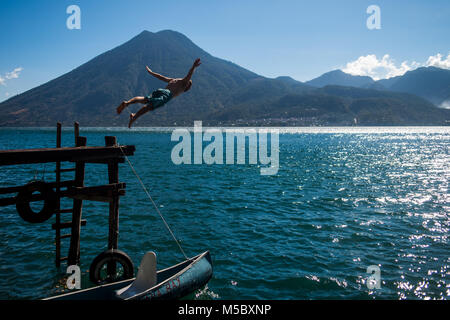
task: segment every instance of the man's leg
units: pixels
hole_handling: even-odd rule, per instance
[[[125,108],[131,104],[137,103],[141,103],[144,104],[148,102],[148,99],[145,97],[141,96],[137,96],[127,101],[123,101],[116,110],[119,115]]]
[[[141,116],[146,113],[154,109],[151,103],[148,103],[147,105],[143,107],[136,113],[135,114],[133,113],[130,114],[130,118],[128,127],[131,128],[131,126],[133,123],[135,121]]]

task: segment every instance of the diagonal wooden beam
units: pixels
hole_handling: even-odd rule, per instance
[[[125,195],[125,191],[126,183],[115,183],[111,184],[99,186],[85,187],[69,187],[64,196],[75,199],[95,201],[106,202],[112,202],[116,196]]]

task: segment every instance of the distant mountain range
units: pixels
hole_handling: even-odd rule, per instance
[[[447,125],[450,121],[450,110],[436,107],[450,98],[450,71],[436,68],[419,68],[400,77],[377,81],[367,77],[350,75],[336,69],[304,84],[289,77],[267,78],[247,70],[233,63],[212,56],[197,46],[181,33],[167,30],[154,33],[145,31],[123,44],[98,56],[70,72],[33,89],[0,103],[0,126],[53,126],[58,120],[69,126],[76,120],[83,126],[126,126],[129,114],[116,115],[115,108],[123,100],[138,95],[147,95],[157,88],[163,87],[164,83],[150,76],[144,68],[148,64],[155,72],[174,77],[184,77],[195,58],[200,57],[203,63],[193,76],[194,85],[189,92],[169,102],[166,106],[144,116],[136,122],[136,126],[155,126],[192,125],[194,120],[203,120],[204,125],[407,125]]]
[[[317,87],[323,87],[327,85],[338,85],[342,86],[363,87],[368,87],[376,82],[371,77],[365,76],[359,76],[351,75],[340,70],[333,70],[322,75],[312,80],[305,82],[306,84]]]
[[[340,70],[336,70],[326,73],[319,77],[305,83],[317,87],[323,87],[327,85],[334,85],[349,86],[374,89],[379,90],[386,90],[398,92],[402,92],[414,94],[424,98],[437,106],[441,105],[446,101],[450,101],[450,70],[442,69],[434,67],[423,67],[407,72],[404,75],[375,81],[371,77],[365,76],[356,76],[345,73]]]
[[[423,67],[412,71],[409,71],[402,76],[395,77],[384,80],[379,80],[378,83],[384,86],[386,89],[399,92],[408,92],[422,97],[428,100],[438,106],[446,101],[450,101],[450,70],[447,70],[434,67]]]

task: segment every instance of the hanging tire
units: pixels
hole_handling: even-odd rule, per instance
[[[92,261],[89,272],[90,281],[96,284],[101,284],[114,282],[131,278],[133,278],[134,274],[134,266],[132,261],[128,255],[124,252],[120,250],[116,249],[111,249],[101,253]],[[121,265],[122,269],[122,273],[117,273],[111,276],[107,274],[107,269],[109,263],[113,263],[117,267],[117,263]]]
[[[24,186],[18,193],[16,200],[16,209],[22,219],[28,222],[33,223],[40,223],[45,221],[49,219],[53,214],[55,210],[57,201],[56,193],[53,190],[48,184],[42,181],[33,181]],[[32,194],[37,191],[42,195],[44,199],[44,206],[39,212],[35,212],[31,209],[30,205]]]

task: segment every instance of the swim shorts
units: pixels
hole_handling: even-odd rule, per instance
[[[154,91],[150,94],[150,95],[146,97],[148,102],[146,103],[151,103],[152,108],[153,110],[162,106],[168,102],[172,98],[172,94],[170,90],[166,89],[158,89]]]

